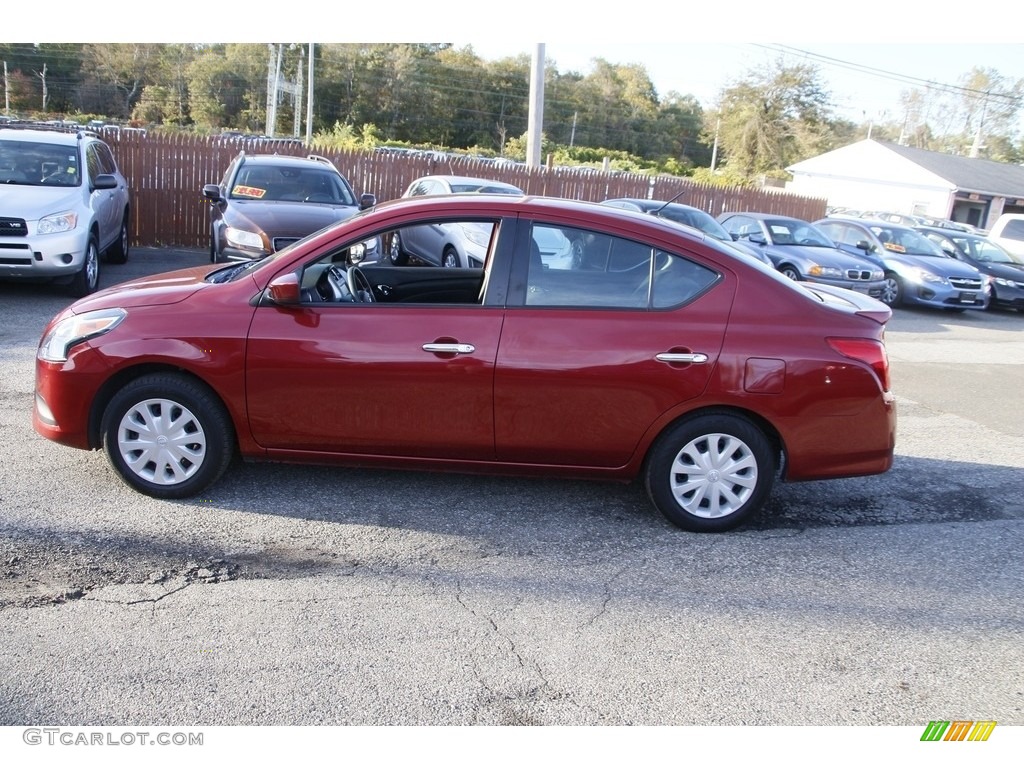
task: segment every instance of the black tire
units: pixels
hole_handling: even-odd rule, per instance
[[[779,271],[785,276],[790,279],[794,281],[799,281],[802,279],[800,274],[798,270],[793,267],[789,265],[784,265]]]
[[[204,384],[186,376],[172,373],[158,373],[140,377],[118,391],[105,409],[101,426],[104,448],[112,465],[128,485],[149,496],[168,499],[194,496],[216,482],[228,467],[235,452],[235,433],[228,414],[217,396]],[[154,420],[152,429],[145,426],[149,418]],[[174,424],[162,424],[169,418]]]
[[[211,229],[210,244],[210,259],[211,263],[222,263],[224,260],[223,256],[219,253],[217,242],[217,237],[215,231]]]
[[[129,217],[128,211],[125,211],[123,217],[119,234],[117,241],[111,245],[106,254],[106,259],[109,263],[116,264],[123,264],[127,262],[130,246]]]
[[[391,264],[395,266],[405,266],[408,262],[408,255],[402,248],[400,233],[396,231],[391,235],[388,247],[388,257]]]
[[[95,236],[90,236],[82,266],[79,272],[75,274],[69,285],[69,290],[72,296],[80,298],[89,295],[97,290],[99,283],[100,261],[97,241]]]
[[[891,307],[897,307],[903,304],[905,289],[899,277],[894,273],[885,273],[884,280],[886,284],[880,298],[884,303]]]
[[[452,246],[448,246],[444,250],[441,261],[441,266],[448,268],[457,268],[461,266],[458,253]]]
[[[760,510],[769,496],[777,469],[777,464],[771,443],[761,430],[745,418],[725,413],[710,413],[679,422],[667,429],[652,446],[644,471],[645,486],[653,503],[668,520],[682,529],[695,532],[722,532],[741,525]]]

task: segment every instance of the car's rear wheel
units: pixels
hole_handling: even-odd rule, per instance
[[[777,468],[771,443],[762,431],[747,419],[730,414],[712,413],[679,422],[662,434],[652,448],[645,466],[645,483],[648,494],[658,509],[671,522],[682,529],[698,532],[717,532],[736,528],[757,512],[768,498]]]
[[[90,236],[82,266],[72,279],[69,287],[71,295],[75,297],[83,297],[96,291],[99,283],[100,260],[97,241],[95,236]]]
[[[214,483],[228,467],[234,452],[234,431],[225,409],[215,394],[202,383],[179,374],[161,373],[140,377],[117,392],[105,409],[102,426],[104,448],[113,467],[129,485],[148,495],[159,498],[181,498],[195,495]]]
[[[123,215],[122,221],[118,238],[107,251],[106,258],[109,263],[118,264],[125,264],[128,258],[130,244],[129,221],[129,212],[126,210]]]
[[[449,246],[444,249],[442,260],[442,266],[448,268],[456,268],[460,267],[459,255],[453,246]]]
[[[903,303],[904,293],[904,287],[899,277],[893,273],[887,273],[884,279],[882,292],[880,298],[884,303],[891,307],[897,307]]]

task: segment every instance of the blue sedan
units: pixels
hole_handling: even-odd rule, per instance
[[[778,271],[794,280],[823,284],[860,292],[881,299],[885,289],[884,275],[879,265],[865,258],[845,253],[825,234],[806,221],[794,218],[770,214],[747,212],[730,212],[722,214],[717,218],[738,245],[761,257],[767,257]]]
[[[913,304],[953,310],[987,309],[990,299],[990,287],[984,275],[971,265],[948,256],[936,245],[914,229],[884,221],[837,218],[820,220],[815,224],[845,250],[871,260],[884,268],[886,287],[882,300],[891,307]]]

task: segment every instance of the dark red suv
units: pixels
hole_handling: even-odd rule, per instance
[[[237,452],[249,459],[641,480],[663,515],[684,529],[722,531],[746,521],[767,499],[774,479],[812,480],[886,472],[892,463],[896,417],[882,332],[892,310],[873,298],[836,288],[799,284],[713,240],[648,215],[568,200],[482,195],[393,201],[362,212],[266,260],[183,270],[116,286],[74,304],[47,325],[38,352],[34,426],[43,436],[81,449],[104,448],[123,479],[143,493],[166,498],[195,495],[216,482]],[[407,227],[469,224],[488,230],[483,268],[395,267],[386,260],[353,266],[349,251],[375,237],[384,243]],[[583,259],[566,259],[538,244],[579,241]]]

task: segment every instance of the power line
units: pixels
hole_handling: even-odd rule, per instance
[[[1021,103],[1020,97],[1010,93],[997,93],[915,77],[844,60],[781,44],[770,45],[751,43],[756,47],[799,56],[840,68],[893,81],[959,95],[973,95],[1002,101],[1006,106],[1019,107]]]

